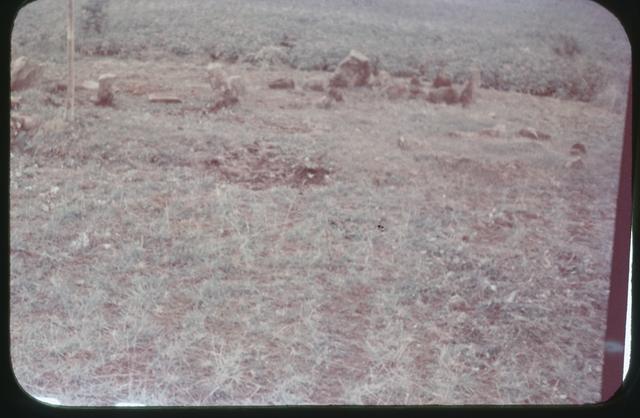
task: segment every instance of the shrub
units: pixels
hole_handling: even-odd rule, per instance
[[[566,57],[571,58],[582,53],[582,49],[579,45],[577,41],[574,37],[562,34],[551,36],[552,50],[558,55],[562,57]]]
[[[86,0],[88,1],[81,6],[81,29],[84,36],[99,35],[105,31],[107,22],[107,16],[106,9],[108,4],[108,0]]]

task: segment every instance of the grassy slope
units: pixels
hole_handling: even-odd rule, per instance
[[[466,77],[471,65],[482,69],[484,86],[537,93],[589,100],[612,83],[620,92],[627,85],[630,51],[623,32],[615,18],[599,6],[583,1],[485,1],[480,9],[468,1],[357,1],[347,2],[334,0],[310,1],[259,0],[248,2],[194,0],[187,3],[164,0],[127,2],[112,0],[108,8],[108,32],[99,39],[92,35],[78,41],[80,48],[94,49],[99,45],[125,55],[148,55],[151,49],[170,51],[181,56],[193,54],[205,57],[213,50],[244,56],[256,52],[263,46],[277,44],[285,34],[297,40],[289,54],[292,65],[304,69],[316,68],[325,64],[335,65],[352,47],[379,59],[382,67],[391,71],[416,70],[425,63],[429,77],[443,67],[458,79]],[[31,53],[38,52],[47,59],[52,59],[51,52],[64,48],[64,11],[55,1],[41,0],[22,11],[17,21],[15,39],[18,55],[23,45]],[[582,52],[573,57],[560,58],[552,49],[562,46],[562,36],[574,37]]]

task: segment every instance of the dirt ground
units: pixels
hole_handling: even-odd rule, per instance
[[[473,404],[581,403],[598,401],[623,116],[585,103],[481,89],[476,103],[467,108],[403,99],[391,101],[376,87],[345,90],[345,100],[326,110],[314,106],[320,92],[268,89],[269,80],[290,76],[299,87],[308,76],[328,77],[329,73],[226,63],[227,72],[242,76],[248,89],[238,104],[215,113],[206,111],[211,93],[202,61],[166,58],[155,62],[92,57],[78,60],[78,80],[96,79],[100,73],[117,73],[115,107],[95,107],[87,90],[78,90],[77,122],[73,130],[61,123],[64,66],[51,65],[39,86],[22,94],[23,113],[52,116],[36,134],[18,136],[11,155],[11,351],[17,378],[30,394],[54,397],[69,405],[112,405],[120,401],[152,405],[303,404]],[[584,144],[583,168],[566,168],[573,143]],[[148,103],[148,93],[176,94],[183,103]],[[517,134],[528,125],[551,135],[549,140],[533,140]],[[501,123],[506,131],[496,138],[482,131]]]

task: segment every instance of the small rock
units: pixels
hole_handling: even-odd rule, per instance
[[[370,84],[373,86],[378,87],[384,87],[388,85],[392,80],[391,76],[388,72],[384,70],[380,70],[377,75],[373,78]]]
[[[411,98],[425,98],[426,100],[426,94],[422,87],[422,83],[420,81],[417,76],[415,76],[411,78],[409,85],[409,93]]]
[[[549,140],[551,137],[552,136],[548,134],[541,131],[537,130],[537,134],[539,139],[544,140]]]
[[[536,130],[536,129],[530,127],[526,127],[522,129],[518,132],[520,136],[536,140],[546,140],[550,139],[550,135],[547,134]]]
[[[27,131],[33,130],[33,129],[37,128],[40,124],[38,120],[32,116],[24,115],[22,119],[23,120],[22,124],[22,128]]]
[[[387,87],[386,86],[385,93],[388,99],[393,100],[397,100],[403,98],[408,92],[408,90],[406,86],[396,83],[397,84],[392,84]]]
[[[449,299],[448,304],[449,308],[453,311],[465,311],[469,310],[469,306],[466,301],[465,299],[458,295],[454,295]]]
[[[399,148],[406,151],[411,149],[411,146],[407,140],[402,136],[397,140],[397,144]]]
[[[20,56],[11,64],[11,91],[25,90],[33,86],[42,76],[44,72],[44,67],[41,65],[23,56]]]
[[[20,108],[21,102],[21,97],[11,95],[10,98],[10,109],[12,110],[16,110]]]
[[[181,103],[182,101],[181,99],[175,96],[168,95],[162,94],[155,94],[153,93],[148,96],[148,100],[153,103]]]
[[[227,75],[222,64],[220,63],[209,63],[206,68],[209,83],[214,93],[227,88]]]
[[[232,90],[235,94],[237,97],[244,95],[246,92],[246,88],[243,79],[238,75],[234,75],[227,78],[227,84],[228,88]]]
[[[237,104],[239,101],[239,96],[242,92],[244,88],[240,79],[235,76],[228,77],[221,63],[211,63],[207,65],[206,71],[207,69],[208,80],[213,93],[213,99],[211,104],[209,110],[213,112],[217,112],[223,108]]]
[[[586,166],[585,165],[581,157],[577,157],[571,160],[570,160],[565,164],[565,168],[572,169],[582,169]]]
[[[82,89],[94,91],[99,89],[99,82],[92,80],[86,80],[81,83],[79,87]]]
[[[576,156],[581,155],[586,155],[587,151],[586,150],[586,146],[581,143],[577,143],[573,144],[570,150],[570,155]]]
[[[107,73],[99,76],[98,81],[98,85],[97,97],[94,103],[98,105],[107,106],[112,105],[114,96],[113,91],[113,84],[116,78],[115,74]]]
[[[451,87],[442,87],[433,89],[429,92],[427,96],[427,100],[432,103],[439,103],[454,104],[459,100],[459,96],[455,88]]]
[[[312,91],[323,92],[325,89],[324,84],[324,80],[321,78],[312,78],[306,80],[303,85],[303,89]]]
[[[463,107],[466,107],[475,102],[476,98],[476,83],[472,77],[467,82],[462,91],[460,95],[460,101]]]
[[[331,108],[334,102],[334,100],[330,97],[325,95],[323,96],[317,100],[315,104],[317,108],[323,109],[327,109]]]
[[[496,138],[504,136],[506,133],[506,126],[503,124],[498,124],[490,128],[481,130],[479,133],[483,136],[492,137]]]
[[[525,137],[532,139],[538,139],[538,136],[536,131],[535,130],[535,129],[527,127],[522,129],[518,132],[519,135]]]
[[[448,136],[452,138],[461,138],[470,136],[469,133],[470,132],[460,131],[452,131],[448,133]]]
[[[442,72],[439,72],[433,81],[432,86],[435,88],[449,87],[452,86],[452,82],[449,76]]]
[[[295,88],[295,84],[293,80],[289,78],[279,78],[268,83],[269,88],[274,89],[293,89]]]
[[[349,81],[343,74],[339,73],[335,73],[330,77],[329,82],[329,86],[335,88],[345,88],[349,87]]]
[[[371,74],[371,68],[369,60],[365,55],[355,50],[352,50],[347,57],[342,60],[338,65],[334,73],[329,82],[329,86],[338,88],[359,87],[368,85]]]
[[[337,102],[342,102],[344,99],[343,95],[338,89],[334,88],[330,88],[327,95]]]
[[[234,105],[238,103],[239,99],[233,90],[230,89],[226,89],[219,94],[219,95],[215,97],[211,105],[210,104],[209,110],[213,112],[217,112],[223,108],[229,107]]]
[[[22,131],[28,131],[36,129],[40,126],[40,121],[34,117],[26,115],[16,112],[11,112],[10,117],[10,132],[11,138],[16,138],[17,134]]]

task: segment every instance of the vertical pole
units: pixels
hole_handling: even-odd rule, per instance
[[[68,0],[67,19],[67,49],[68,71],[67,96],[66,111],[66,120],[73,123],[75,110],[75,31],[74,6],[74,0]]]

